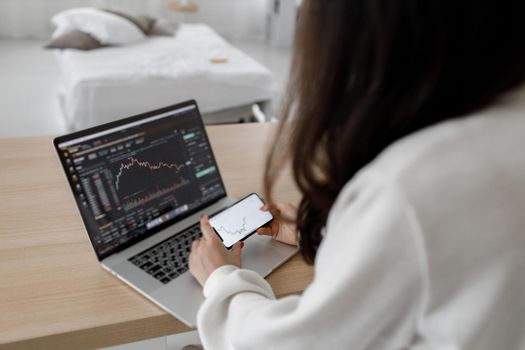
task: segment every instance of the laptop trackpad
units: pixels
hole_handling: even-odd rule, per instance
[[[248,269],[255,271],[264,277],[270,274],[274,269],[285,261],[296,251],[295,247],[285,245],[274,241],[271,237],[265,236],[258,236],[254,235],[246,240],[244,248],[242,250],[242,267]]]
[[[188,271],[163,287],[152,293],[152,297],[160,303],[166,311],[175,316],[188,325],[192,327],[196,325],[196,318],[197,312],[204,299],[202,293],[202,289],[198,283]],[[254,270],[262,276],[266,276],[270,273],[278,266],[284,262],[296,252],[296,248],[276,242],[269,237],[255,235],[246,240],[244,248],[242,250],[242,264],[243,268]]]

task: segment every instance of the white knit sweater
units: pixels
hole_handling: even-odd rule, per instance
[[[430,127],[396,142],[353,178],[341,192],[330,214],[325,236],[315,260],[315,277],[302,296],[290,296],[276,300],[270,286],[254,272],[229,266],[222,267],[211,275],[204,288],[206,299],[198,314],[198,327],[205,349],[407,349],[480,350],[525,350],[525,90],[520,90],[502,99],[490,108],[470,116]]]

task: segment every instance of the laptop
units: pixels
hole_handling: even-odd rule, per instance
[[[204,300],[201,287],[188,270],[188,258],[192,242],[201,236],[199,221],[201,214],[211,215],[234,203],[236,199],[228,196],[196,102],[189,101],[56,138],[54,143],[90,240],[102,267],[190,327],[196,326],[197,311]],[[242,252],[243,267],[254,271],[265,277],[296,253],[296,248],[276,242],[269,237],[253,235],[247,240]]]

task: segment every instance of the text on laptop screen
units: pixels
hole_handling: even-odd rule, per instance
[[[201,120],[196,106],[190,105],[183,108],[68,141],[58,145],[62,161],[97,254],[101,259],[128,243],[156,231],[170,221],[183,218],[226,194]]]

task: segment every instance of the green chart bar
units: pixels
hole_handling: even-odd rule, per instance
[[[196,173],[196,177],[199,178],[200,178],[208,174],[212,173],[216,171],[216,167],[215,166],[211,166]]]
[[[183,139],[186,140],[193,138],[195,135],[195,133],[191,132],[193,133],[190,133],[183,135]]]

